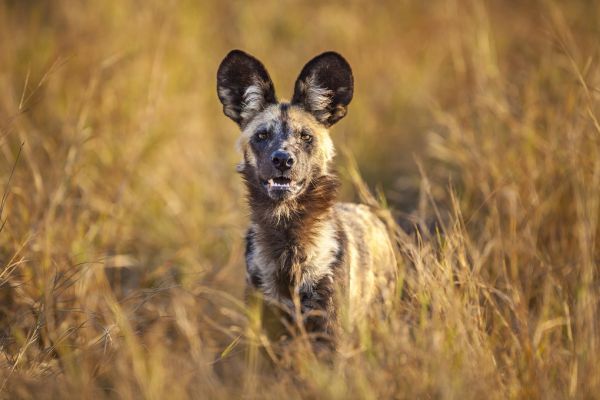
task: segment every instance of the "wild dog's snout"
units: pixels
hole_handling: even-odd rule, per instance
[[[283,172],[291,168],[295,162],[294,157],[290,153],[280,150],[276,150],[278,151],[273,152],[271,156],[271,160],[274,167]]]

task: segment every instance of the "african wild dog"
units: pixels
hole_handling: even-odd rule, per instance
[[[347,302],[352,318],[360,317],[372,299],[389,293],[395,264],[394,252],[384,224],[364,205],[335,203],[339,181],[331,169],[335,150],[327,129],[345,116],[353,94],[353,76],[350,66],[342,56],[333,52],[322,53],[306,64],[298,77],[291,102],[278,102],[271,79],[261,61],[239,50],[233,50],[222,61],[217,74],[217,89],[224,113],[241,127],[239,145],[244,157],[238,168],[246,182],[252,222],[246,238],[247,283],[250,288],[261,290],[267,300],[285,306],[294,316],[294,298],[298,299],[307,331],[332,345],[338,321],[337,309],[342,299]]]

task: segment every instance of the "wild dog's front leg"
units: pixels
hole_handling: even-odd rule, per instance
[[[336,339],[337,317],[335,309],[335,292],[333,284],[333,280],[330,276],[326,276],[319,281],[315,286],[305,291],[301,292],[301,305],[304,325],[307,332],[313,339],[317,349],[324,346],[330,349],[334,349]]]

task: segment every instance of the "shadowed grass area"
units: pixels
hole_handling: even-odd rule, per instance
[[[3,188],[0,209],[0,395],[7,398],[592,398],[600,394],[600,91],[599,63],[600,7],[592,2],[367,1],[324,2],[266,1],[107,1],[84,4],[60,1],[4,1],[0,6],[0,175]],[[259,311],[244,304],[243,234],[249,217],[242,182],[235,172],[237,128],[222,113],[216,94],[216,67],[231,48],[241,48],[265,61],[280,97],[290,97],[295,76],[307,60],[326,49],[341,52],[353,66],[356,88],[348,116],[331,130],[340,155],[337,161],[344,183],[342,199],[378,204],[398,244],[400,290],[387,306],[347,329],[354,330],[331,362],[320,361],[301,336],[282,350],[261,331]]]

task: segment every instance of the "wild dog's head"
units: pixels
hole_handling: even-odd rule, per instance
[[[353,97],[353,78],[351,68],[345,59],[337,53],[327,52],[316,57],[305,65],[296,81],[292,102],[278,102],[272,82],[263,64],[255,58],[239,50],[233,50],[222,61],[217,74],[217,89],[224,113],[239,125],[242,132],[239,144],[244,156],[242,167],[247,180],[257,190],[261,190],[271,201],[279,203],[293,200],[306,191],[315,180],[328,175],[330,162],[334,155],[334,148],[327,129],[346,115],[347,107]]]

